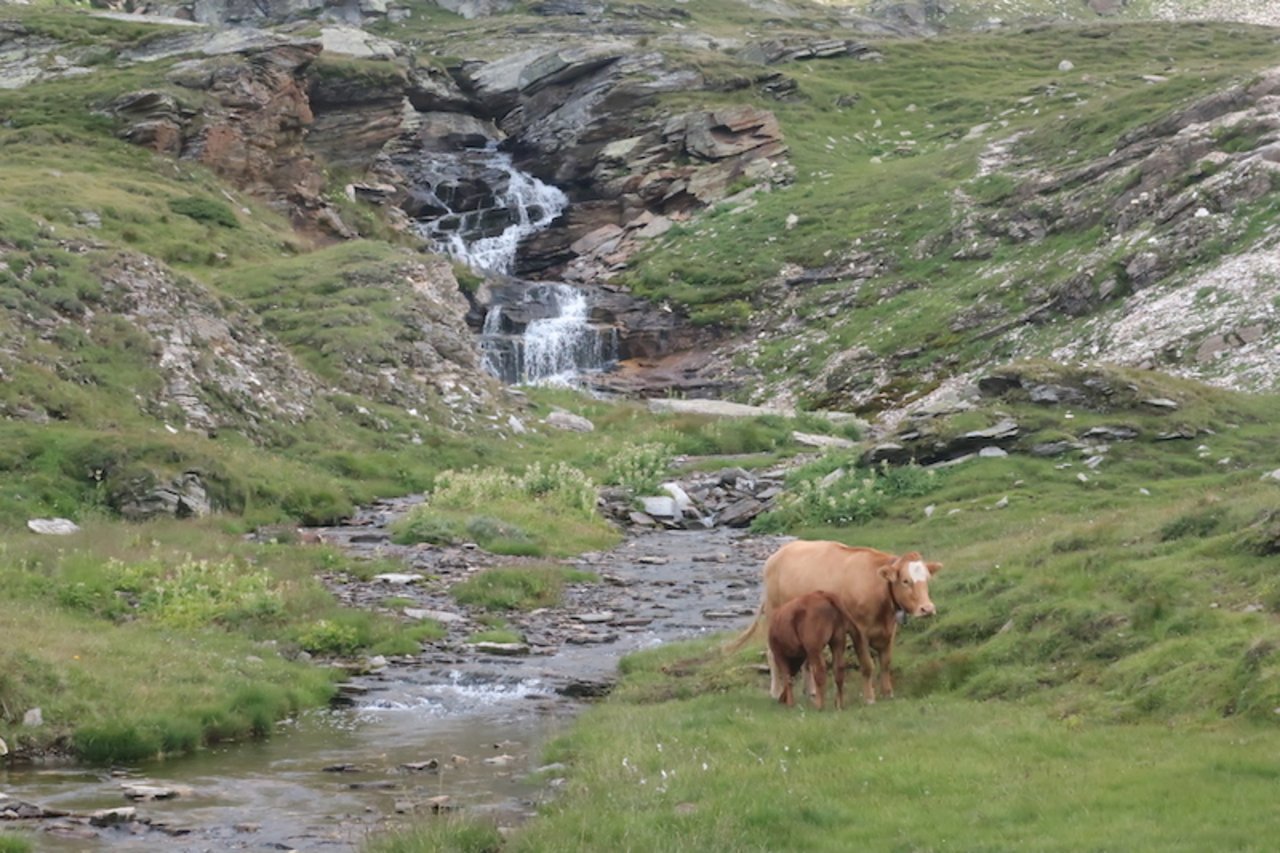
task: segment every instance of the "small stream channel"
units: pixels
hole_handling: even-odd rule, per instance
[[[448,598],[447,586],[484,566],[508,561],[475,549],[395,546],[388,539],[384,526],[411,506],[413,498],[368,507],[347,525],[315,531],[326,541],[357,556],[403,557],[405,575],[364,582],[329,579],[338,597],[358,606],[374,606],[390,597],[449,616],[449,637],[374,672],[354,678],[345,692],[351,705],[309,712],[286,724],[268,741],[220,747],[180,759],[115,770],[58,765],[0,769],[0,794],[72,816],[21,822],[40,851],[159,851],[165,853],[235,850],[355,851],[374,832],[396,822],[435,811],[446,796],[445,807],[487,812],[506,825],[518,824],[554,791],[558,768],[543,769],[542,749],[584,706],[588,696],[608,690],[621,655],[672,640],[742,627],[757,602],[760,566],[777,541],[727,529],[649,532],[629,538],[613,551],[579,557],[577,567],[596,573],[601,582],[570,586],[561,605],[511,619],[528,640],[529,654],[512,656],[479,653],[463,641],[476,627],[473,616]],[[121,784],[141,781],[180,788],[176,798],[129,803]],[[83,816],[92,811],[133,805],[138,821],[107,827],[92,826]]]

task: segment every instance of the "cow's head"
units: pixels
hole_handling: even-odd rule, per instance
[[[936,608],[929,597],[928,583],[932,575],[942,568],[942,563],[926,562],[918,552],[909,552],[880,567],[879,572],[880,576],[889,583],[892,597],[898,609],[910,616],[930,616],[936,614]]]

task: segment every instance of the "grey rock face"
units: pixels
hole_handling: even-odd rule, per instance
[[[159,517],[188,518],[199,518],[207,515],[213,510],[201,476],[198,472],[187,472],[168,483],[146,488],[147,479],[130,485],[138,487],[138,492],[126,492],[117,498],[117,508],[121,515],[131,520],[142,520]]]

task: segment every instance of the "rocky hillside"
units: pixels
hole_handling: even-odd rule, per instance
[[[563,190],[568,206],[550,227],[522,243],[514,273],[577,283],[603,293],[597,319],[618,329],[624,367],[603,385],[642,395],[680,390],[876,414],[949,393],[1001,362],[1029,356],[1123,362],[1258,391],[1276,388],[1275,302],[1272,296],[1277,77],[1269,4],[1134,2],[650,2],[447,0],[432,2],[104,2],[87,11],[39,2],[0,10],[0,257],[0,416],[25,449],[3,468],[27,473],[56,434],[65,444],[50,465],[77,483],[11,498],[45,510],[76,504],[105,481],[109,509],[138,503],[138,484],[187,483],[200,470],[225,505],[247,506],[253,486],[213,472],[221,441],[331,477],[353,476],[354,458],[457,443],[520,404],[483,371],[474,327],[506,280],[445,263],[425,234],[495,235],[510,223],[511,164]],[[374,490],[417,488],[440,461],[417,460],[417,475],[395,462]],[[284,502],[319,517],[344,506],[297,493]],[[1245,23],[1167,25],[1160,20],[1222,16]],[[120,452],[88,451],[104,431],[119,436]]]

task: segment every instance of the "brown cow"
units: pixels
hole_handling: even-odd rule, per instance
[[[833,541],[796,540],[779,548],[765,563],[763,597],[752,624],[734,641],[724,648],[728,653],[740,649],[779,606],[793,598],[822,589],[830,591],[855,623],[854,641],[863,680],[863,696],[867,703],[875,702],[870,651],[875,650],[880,662],[880,693],[887,698],[893,697],[892,654],[899,612],[912,616],[931,616],[937,612],[928,594],[928,580],[943,564],[925,561],[917,551],[898,556],[869,548],[852,547]],[[782,686],[778,667],[770,654],[771,696],[780,697]]]
[[[826,677],[823,647],[830,647],[836,686],[836,709],[843,709],[845,676],[844,655],[847,633],[856,630],[854,622],[831,593],[821,589],[790,600],[772,613],[767,633],[769,652],[783,678],[783,688],[778,700],[789,707],[794,704],[792,685],[794,678],[807,662],[814,684],[814,705],[819,710],[823,709]]]

